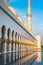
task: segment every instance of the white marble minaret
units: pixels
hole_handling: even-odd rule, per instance
[[[30,1],[32,0],[28,0],[28,12],[27,16],[28,24],[29,29],[32,30],[32,19],[31,10],[31,6]]]

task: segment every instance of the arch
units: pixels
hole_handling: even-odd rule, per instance
[[[16,39],[17,33],[16,31],[15,37]]]
[[[15,37],[15,41],[17,41],[17,33],[16,31]]]
[[[0,38],[4,39],[5,38],[6,28],[4,24],[1,29],[1,30],[2,37]],[[0,52],[3,52],[4,51],[3,47],[4,49],[4,45],[5,41],[2,40],[0,44]]]
[[[13,51],[13,45],[14,41],[13,43],[14,37],[14,29],[12,32],[12,42],[11,47],[11,51]]]
[[[6,28],[5,25],[3,25],[1,30],[2,36],[3,39],[4,37],[6,32]]]
[[[18,34],[18,40],[19,42],[19,38],[20,34]]]
[[[14,36],[14,29],[12,32],[12,40]]]
[[[10,39],[10,35],[11,31],[9,27],[8,29],[7,34],[8,35],[8,39]]]

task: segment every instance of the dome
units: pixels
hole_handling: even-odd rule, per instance
[[[8,7],[14,15],[17,15],[16,10],[12,7],[8,6]]]
[[[18,16],[17,15],[17,19],[21,22],[23,23],[23,20]]]

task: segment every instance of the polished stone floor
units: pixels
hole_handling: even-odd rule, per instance
[[[20,60],[13,61],[15,62],[8,63],[9,60],[8,59],[7,57],[8,62],[7,60],[6,64],[4,64],[4,59],[5,61],[4,57],[2,58],[0,54],[0,65],[43,65],[43,51],[40,52],[35,52],[24,57],[19,59]]]

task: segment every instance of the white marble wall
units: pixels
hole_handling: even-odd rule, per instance
[[[4,12],[0,9],[0,31],[1,31],[1,27],[2,27],[2,25],[5,25],[6,26],[6,29],[10,28],[11,29],[11,31],[14,30],[15,32],[17,32],[21,34],[24,36],[28,37],[29,39],[34,40],[31,35],[30,35],[13,20],[7,14],[5,14],[5,12]],[[0,35],[1,36],[1,34]],[[0,33],[1,33],[1,32]]]

